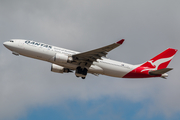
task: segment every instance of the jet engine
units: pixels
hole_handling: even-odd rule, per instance
[[[70,69],[66,68],[63,67],[55,64],[52,64],[51,66],[51,70],[52,72],[61,73],[65,73],[72,72]]]
[[[54,58],[54,61],[60,63],[66,63],[72,61],[72,58],[71,57],[64,54],[57,53]]]

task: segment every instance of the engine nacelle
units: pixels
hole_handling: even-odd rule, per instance
[[[64,54],[57,53],[54,58],[54,61],[57,62],[62,63],[66,63],[71,61],[71,59],[69,58],[72,58]]]
[[[72,72],[70,69],[66,68],[63,67],[55,64],[52,64],[51,66],[51,70],[52,72],[61,73],[65,73]]]

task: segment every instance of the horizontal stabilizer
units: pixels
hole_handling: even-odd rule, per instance
[[[149,74],[152,75],[158,75],[163,74],[173,69],[174,68],[166,68],[157,70],[153,71],[150,71]]]

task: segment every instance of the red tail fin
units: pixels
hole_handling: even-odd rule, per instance
[[[141,67],[145,67],[154,68],[157,70],[161,69],[166,68],[174,56],[177,51],[177,49],[169,48],[167,49],[158,55],[148,61],[141,65]]]

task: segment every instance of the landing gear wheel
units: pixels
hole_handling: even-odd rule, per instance
[[[75,77],[82,77],[80,78],[85,79],[88,71],[87,68],[81,68],[79,65],[76,69],[75,75],[77,76]]]
[[[85,67],[82,72],[83,75],[87,75],[87,71],[88,71]]]
[[[77,73],[82,73],[82,68],[81,67],[77,67],[76,70]]]

